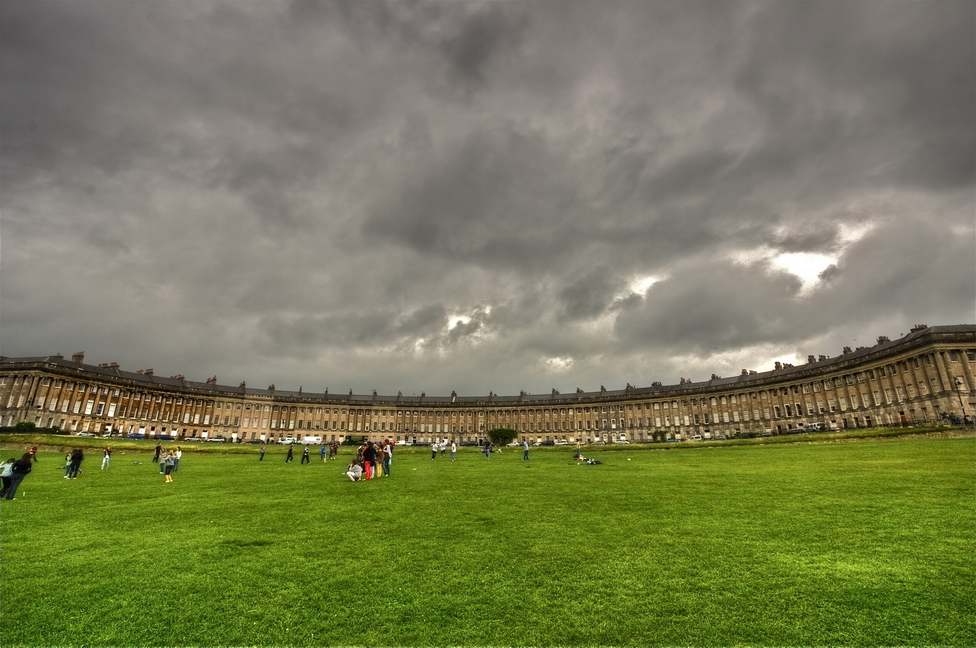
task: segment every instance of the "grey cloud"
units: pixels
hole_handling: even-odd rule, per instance
[[[501,48],[517,47],[524,27],[524,20],[514,20],[501,11],[506,5],[499,3],[486,5],[486,10],[475,13],[461,25],[457,33],[451,35],[443,41],[442,47],[455,73],[465,80],[480,85],[485,81],[486,67]]]
[[[752,349],[751,367],[810,344],[843,344],[857,329],[896,336],[905,322],[953,323],[973,317],[976,70],[975,5],[950,2],[535,3],[359,2],[236,3],[59,2],[10,0],[0,4],[0,150],[3,348],[9,356],[85,350],[91,357],[223,380],[436,393],[564,389],[692,375],[675,364],[693,358],[707,377],[720,350]],[[792,274],[727,261],[751,250],[838,255],[809,294]],[[626,294],[627,280],[649,276],[664,278],[643,297]],[[853,246],[844,236],[867,222],[875,227]]]
[[[764,263],[747,266],[723,262],[684,265],[668,279],[652,287],[639,307],[634,303],[617,318],[615,330],[623,348],[646,348],[650,345],[662,345],[686,353],[702,353],[714,348],[727,349],[751,345],[764,340],[781,341],[788,338],[798,324],[791,313],[796,307],[793,300],[799,285],[798,280],[782,273],[769,273]]]
[[[616,298],[617,293],[623,288],[623,282],[606,267],[596,267],[589,274],[570,283],[561,290],[559,296],[562,307],[562,316],[568,320],[588,320],[599,319],[607,310],[610,305]]]

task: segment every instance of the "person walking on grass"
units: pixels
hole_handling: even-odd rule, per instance
[[[289,444],[285,461],[285,463],[288,463],[293,461],[293,448],[291,444]]]
[[[163,458],[165,481],[166,483],[173,482],[172,476],[171,474],[174,468],[176,461],[176,456],[175,452],[171,451],[165,454]]]
[[[364,479],[368,480],[372,479],[376,460],[376,449],[373,443],[368,440],[364,447],[363,454]]]
[[[451,444],[450,459],[452,462],[455,461],[455,457],[457,449],[456,441],[452,440]]]
[[[0,498],[2,498],[10,486],[13,469],[13,465],[17,459],[12,457],[2,464],[2,470],[0,470],[0,481],[2,481],[2,488],[0,488]]]
[[[321,461],[325,462],[327,459],[327,447],[324,443],[320,449],[320,455]]]
[[[484,444],[483,451],[485,455],[486,459],[490,459],[491,453],[492,444],[491,444],[490,440],[486,440]]]
[[[178,446],[174,454],[175,459],[174,464],[172,471],[175,472],[178,470],[181,457],[182,457],[182,452],[181,447]]]
[[[154,453],[153,462],[156,463],[160,463],[162,459],[162,454],[163,452],[161,444],[157,444],[154,449]]]
[[[12,465],[10,480],[10,484],[6,489],[4,493],[3,499],[8,500],[14,500],[18,488],[20,484],[32,470],[32,462],[28,451],[19,460],[15,461]]]
[[[383,467],[385,476],[390,476],[390,470],[392,461],[393,449],[393,442],[389,440],[385,442],[383,450]]]
[[[84,459],[84,454],[82,449],[76,449],[72,451],[67,477],[71,479],[75,479],[82,473],[81,469],[81,465]]]
[[[305,445],[300,463],[301,464],[305,464],[310,463],[310,457],[309,446]]]
[[[263,442],[260,449],[260,452],[259,461],[263,461],[266,451],[266,446]]]
[[[103,453],[103,458],[101,466],[101,469],[104,470],[108,469],[110,461],[110,457],[113,450],[109,447],[106,447]]]
[[[523,440],[523,460],[528,460],[529,458],[529,445],[527,441],[528,440]]]

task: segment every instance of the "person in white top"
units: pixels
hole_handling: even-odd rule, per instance
[[[392,441],[386,441],[383,450],[383,464],[384,476],[390,476],[390,467],[392,462],[393,446],[394,445]]]

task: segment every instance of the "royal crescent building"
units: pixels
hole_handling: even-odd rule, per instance
[[[24,421],[68,431],[187,439],[219,439],[246,441],[314,437],[324,442],[366,437],[409,443],[441,441],[479,442],[491,428],[504,427],[518,430],[520,442],[659,442],[669,440],[723,438],[746,434],[778,435],[813,425],[825,429],[934,424],[947,420],[967,420],[975,413],[976,325],[916,326],[901,339],[878,338],[876,346],[844,349],[839,357],[811,356],[800,366],[777,363],[772,371],[759,372],[743,369],[740,375],[703,381],[681,379],[679,383],[590,392],[473,396],[396,396],[319,393],[220,385],[215,377],[200,383],[181,376],[160,377],[151,370],[125,371],[115,363],[89,365],[81,352],[68,359],[60,355],[41,357],[0,357],[0,425],[9,426]]]

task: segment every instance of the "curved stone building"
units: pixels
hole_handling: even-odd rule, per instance
[[[828,429],[935,423],[948,417],[966,417],[976,413],[974,370],[976,363],[976,325],[918,326],[895,342],[881,336],[875,346],[844,350],[838,357],[810,356],[802,366],[780,365],[770,372],[742,371],[741,375],[698,382],[682,379],[679,384],[560,394],[504,396],[397,396],[313,393],[218,385],[215,377],[203,382],[155,375],[152,370],[124,371],[117,364],[87,365],[81,352],[67,360],[63,356],[0,358],[0,424],[10,426],[22,421],[79,432],[145,435],[149,437],[278,441],[285,438],[320,437],[323,442],[344,440],[348,437],[391,438],[401,442],[430,442],[448,438],[475,443],[494,427],[510,427],[531,442],[658,442],[670,439],[722,438],[745,434],[782,434],[814,424]]]

